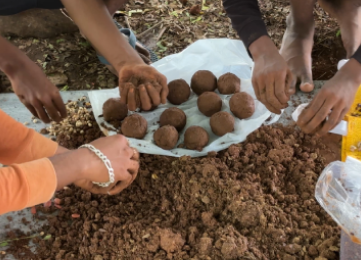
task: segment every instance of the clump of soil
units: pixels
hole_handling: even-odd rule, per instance
[[[170,125],[175,127],[179,132],[182,131],[186,124],[187,119],[185,114],[184,111],[178,108],[172,107],[174,108],[169,108],[167,109],[161,114],[160,119],[160,126]]]
[[[171,81],[168,85],[169,91],[167,98],[169,102],[175,105],[179,105],[185,102],[189,99],[190,95],[190,88],[188,84],[185,80],[181,79]]]
[[[153,136],[155,144],[163,149],[168,150],[169,150],[173,149],[176,145],[179,137],[177,129],[173,126],[169,125],[165,125],[156,130]]]
[[[232,96],[229,102],[231,112],[237,117],[240,119],[245,119],[250,117],[254,114],[255,110],[255,104],[253,98],[248,93],[244,92],[239,92],[241,93],[237,93]]]
[[[55,140],[62,146],[66,147],[70,149],[75,149],[83,144],[88,143],[100,137],[104,136],[95,120],[94,115],[91,109],[91,105],[88,101],[86,97],[82,97],[76,101],[70,101],[66,103],[66,108],[68,117],[59,123],[53,122],[52,121],[51,126],[46,129],[53,140]]]
[[[198,108],[200,112],[209,117],[218,112],[221,111],[222,107],[222,101],[220,97],[214,92],[203,92],[199,97],[197,101]]]
[[[217,84],[218,90],[220,93],[225,95],[232,94],[236,93],[240,91],[241,83],[241,81],[239,77],[232,73],[226,73],[219,78]]]
[[[191,126],[185,131],[184,138],[184,144],[187,149],[203,151],[201,150],[208,144],[209,140],[209,136],[206,130],[205,131],[202,127],[196,126]]]
[[[210,71],[206,70],[199,70],[192,76],[191,81],[191,87],[193,91],[194,92],[198,95],[200,95],[205,92],[210,91],[214,91],[217,87],[217,79],[215,75]]]
[[[137,178],[129,188],[115,196],[98,195],[73,187],[59,192],[55,195],[62,200],[62,208],[58,210],[58,214],[48,215],[49,225],[41,227],[43,232],[52,236],[49,240],[35,239],[37,246],[37,259],[102,259],[106,260],[119,259],[208,259],[216,260],[233,259],[293,259],[325,259],[334,260],[339,259],[339,228],[329,215],[320,207],[313,195],[317,180],[326,163],[320,152],[328,149],[316,139],[290,128],[264,126],[248,136],[245,142],[231,146],[222,152],[214,153],[204,158],[196,158],[184,157],[178,158],[150,155],[142,155],[140,161],[140,170]],[[71,214],[80,214],[79,218],[73,219]],[[39,212],[44,206],[37,206]]]
[[[213,133],[218,136],[222,136],[226,134],[234,131],[234,127],[235,121],[233,116],[224,110],[213,115],[210,119],[210,125]]]
[[[120,101],[120,98],[110,98],[104,103],[102,108],[103,112],[104,120],[108,122],[117,121],[121,121],[127,116],[128,112],[128,108],[126,104]]]
[[[147,132],[148,123],[147,122],[141,115],[137,114],[133,114],[125,118],[121,126],[121,133],[127,137],[139,139],[143,139]]]

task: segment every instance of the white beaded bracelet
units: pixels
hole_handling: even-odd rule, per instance
[[[109,181],[105,183],[97,182],[92,182],[95,184],[101,187],[107,187],[111,184],[114,183],[115,178],[113,169],[111,163],[107,157],[99,150],[97,149],[93,146],[89,144],[86,144],[81,146],[78,148],[86,148],[93,152],[102,160],[108,171],[109,177]]]

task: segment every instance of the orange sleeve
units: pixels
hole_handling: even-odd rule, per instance
[[[0,109],[0,163],[7,165],[15,163],[20,163],[27,162],[38,159],[53,156],[58,148],[58,144],[45,137],[33,130],[26,127],[21,123],[16,121]]]
[[[57,182],[55,171],[52,164],[49,159],[46,158],[12,166],[0,168],[0,215],[8,212],[20,210],[24,208],[36,205],[50,200],[56,190]]]

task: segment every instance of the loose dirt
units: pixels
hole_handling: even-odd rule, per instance
[[[52,237],[48,240],[36,239],[38,244],[37,259],[193,259],[281,259],[286,260],[307,259],[339,259],[339,228],[318,204],[313,196],[316,180],[327,162],[321,154],[335,154],[318,140],[289,128],[278,126],[263,126],[249,136],[244,143],[233,145],[226,150],[218,153],[210,153],[206,158],[174,158],[162,156],[142,155],[140,161],[141,166],[139,174],[132,186],[117,196],[94,195],[74,187],[61,191],[55,196],[62,201],[61,209],[51,208],[58,212],[57,216],[48,215],[49,225],[41,229]],[[38,211],[49,210],[38,205]],[[76,214],[80,218],[71,218]]]

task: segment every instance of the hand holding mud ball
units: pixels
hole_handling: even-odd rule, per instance
[[[154,68],[148,65],[142,64],[130,64],[122,67],[119,72],[119,85],[120,91],[121,101],[127,104],[130,111],[134,111],[138,108],[140,108],[147,111],[161,104],[165,104],[167,100],[168,90],[167,80],[165,76],[160,73]]]
[[[137,175],[139,167],[139,154],[136,149],[130,147],[126,138],[121,135],[116,135],[114,136],[101,138],[94,141],[90,144],[103,153],[109,160],[114,171],[115,182],[108,187],[104,188],[92,183],[95,182],[109,182],[109,176],[108,171],[103,162],[95,153],[84,147],[74,151],[69,151],[63,148],[62,152],[50,159],[53,164],[58,177],[58,189],[69,184],[69,180],[65,177],[70,174],[74,180],[72,182],[76,185],[95,194],[106,194],[113,195],[122,191],[126,188],[133,182]],[[64,160],[73,157],[73,159],[79,169],[75,170],[71,164],[68,169],[68,167],[64,165]]]

